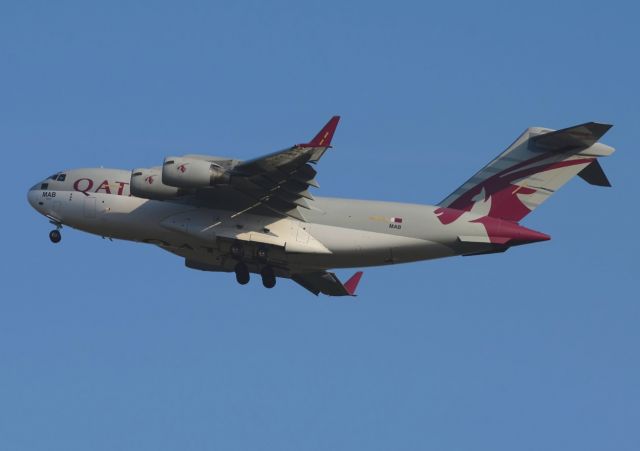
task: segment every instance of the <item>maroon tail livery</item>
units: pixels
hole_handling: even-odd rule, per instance
[[[613,152],[613,148],[597,142],[611,126],[591,122],[557,131],[539,128],[529,128],[507,149],[439,204],[440,208],[437,213],[441,222],[445,225],[456,220],[465,212],[473,211],[494,218],[515,222],[520,221],[574,176],[579,175],[590,183],[605,186],[610,185],[596,159],[601,156],[606,156]]]

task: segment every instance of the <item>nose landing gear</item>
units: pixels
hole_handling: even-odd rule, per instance
[[[59,230],[57,229],[56,229],[49,232],[49,238],[52,243],[57,243],[61,241],[61,234]]]
[[[61,234],[60,229],[62,228],[62,224],[59,222],[50,218],[49,222],[55,226],[56,228],[49,233],[49,238],[52,243],[59,243],[61,240]]]

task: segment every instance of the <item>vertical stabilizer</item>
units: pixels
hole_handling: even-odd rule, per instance
[[[481,203],[488,216],[515,222],[519,221],[540,205],[573,177],[579,175],[589,183],[601,186],[611,186],[597,160],[614,152],[613,148],[597,141],[610,129],[612,125],[590,122],[557,131],[536,127],[527,129],[510,147],[483,168],[460,187],[440,203],[439,219],[444,223],[452,222],[462,213],[471,211],[476,203]]]

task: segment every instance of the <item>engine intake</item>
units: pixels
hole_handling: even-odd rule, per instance
[[[148,168],[133,169],[130,182],[130,191],[131,195],[142,198],[157,200],[164,200],[176,198],[183,194],[182,190],[176,187],[167,185],[162,182],[162,171],[160,167]]]
[[[181,157],[167,157],[164,161],[162,172],[162,182],[166,185],[181,188],[200,188],[223,184],[227,184],[230,178],[229,173],[218,164],[205,160],[195,158]]]

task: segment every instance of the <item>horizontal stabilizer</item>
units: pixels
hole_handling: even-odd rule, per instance
[[[607,177],[597,159],[596,159],[577,174],[579,176],[588,183],[593,185],[607,187],[612,187]]]
[[[534,137],[530,140],[533,145],[539,149],[550,151],[565,151],[588,148],[597,142],[613,125],[593,122],[589,122],[583,124],[539,135]]]

